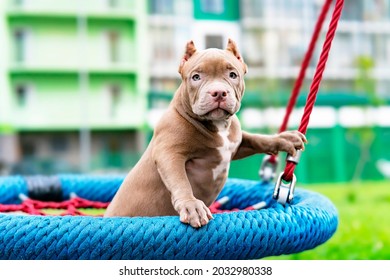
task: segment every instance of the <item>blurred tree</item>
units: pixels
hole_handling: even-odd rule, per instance
[[[364,55],[356,57],[355,62],[355,66],[357,69],[357,75],[354,82],[355,92],[359,94],[366,94],[371,104],[375,106],[383,105],[384,100],[378,96],[376,88],[376,80],[373,78],[372,71],[375,65],[373,58],[369,56]]]
[[[367,96],[370,105],[376,107],[384,104],[384,100],[378,95],[376,88],[376,81],[372,74],[375,64],[373,58],[369,56],[363,55],[355,58],[355,65],[358,71],[354,83],[355,90],[356,94],[365,95]],[[353,181],[360,181],[365,168],[370,160],[371,148],[376,136],[375,132],[375,128],[372,124],[360,127],[347,129],[347,131],[350,135],[355,135],[359,142],[358,145],[360,148],[360,155],[359,160],[356,165],[355,171],[352,178]]]

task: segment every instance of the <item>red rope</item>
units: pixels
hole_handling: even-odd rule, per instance
[[[279,133],[284,132],[287,128],[290,117],[293,109],[294,109],[299,93],[304,81],[306,72],[314,52],[317,41],[319,36],[322,29],[323,24],[325,20],[330,7],[333,0],[326,0],[323,6],[315,26],[309,45],[308,49],[306,53],[302,62],[298,76],[294,84],[291,94],[282,123],[279,129]],[[272,163],[277,163],[277,155],[273,155],[268,159]]]
[[[294,107],[305,77],[305,74],[311,59],[314,52],[315,46],[322,28],[323,22],[324,22],[329,9],[333,0],[327,0],[324,5],[322,9],[314,30],[309,46],[302,63],[298,77],[294,85],[289,102],[287,106],[285,115],[281,126],[278,132],[282,132],[286,130],[291,113]]]
[[[64,209],[65,211],[54,215],[58,216],[64,216],[69,215],[76,216],[88,216],[78,209],[84,208],[106,209],[109,203],[94,201],[87,200],[79,197],[74,197],[68,200],[60,202],[48,202],[40,201],[28,198],[24,199],[21,204],[13,205],[0,204],[0,213],[24,212],[25,214],[44,216],[52,215],[43,210],[52,209]],[[247,207],[244,209],[235,208],[226,210],[222,209],[223,205],[229,200],[223,202],[215,201],[209,208],[213,214],[220,213],[242,211],[242,210],[247,211],[259,209],[260,208],[256,207],[257,204]]]
[[[314,106],[319,88],[325,68],[332,42],[334,38],[338,23],[341,16],[344,0],[337,0],[335,6],[326,36],[321,54],[319,59],[314,77],[311,86],[307,99],[300,125],[298,129],[301,133],[306,134],[308,125],[309,124],[310,116]],[[292,179],[296,164],[292,162],[287,162],[284,172],[283,179],[286,181],[291,181]]]
[[[79,215],[83,216],[87,215],[78,209],[82,208],[86,208],[103,209],[107,208],[109,203],[100,202],[87,200],[79,197],[74,197],[68,200],[60,202],[47,202],[35,200],[28,198],[24,199],[21,204],[15,205],[10,205],[0,204],[0,212],[22,212],[33,215],[38,215],[45,216],[48,214],[42,209],[61,209],[66,210],[59,214],[60,216],[68,215]]]

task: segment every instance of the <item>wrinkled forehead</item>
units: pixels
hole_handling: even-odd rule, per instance
[[[206,49],[208,50],[199,51],[194,54],[187,62],[185,65],[185,73],[189,74],[195,71],[208,74],[209,75],[214,75],[223,72],[227,70],[235,70],[239,71],[242,75],[244,74],[243,70],[243,66],[241,62],[230,52],[225,50],[215,49]]]

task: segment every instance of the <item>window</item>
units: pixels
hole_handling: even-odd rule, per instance
[[[37,148],[34,142],[33,144],[32,142],[25,139],[22,139],[21,142],[21,148],[23,155],[23,156],[27,157],[31,157],[36,155],[37,151]]]
[[[165,63],[174,61],[176,57],[176,52],[175,54],[174,48],[175,30],[171,28],[162,27],[160,28],[151,28],[151,38],[153,42],[152,46],[152,57],[151,61],[154,65],[160,63]]]
[[[206,35],[205,41],[206,43],[206,48],[216,48],[223,49],[223,36],[219,35]]]
[[[25,84],[20,84],[15,87],[15,93],[16,103],[18,107],[26,107],[30,101],[31,95],[31,87]]]
[[[373,21],[384,19],[386,18],[386,12],[388,3],[387,2],[389,1],[381,0],[365,0],[367,1],[362,1],[363,7],[363,18],[364,20]]]
[[[348,1],[344,4],[342,16],[342,19],[349,20],[362,20],[363,16],[363,11],[364,9],[363,4],[363,0],[357,0],[350,2]]]
[[[105,166],[114,168],[118,168],[123,167],[124,158],[123,148],[123,144],[120,135],[110,135],[112,136],[107,135],[103,140],[104,150],[104,154]]]
[[[150,8],[151,14],[161,14],[170,15],[174,14],[174,1],[172,0],[151,0],[150,3]]]
[[[117,8],[119,5],[119,0],[107,0],[107,6],[110,8]]]
[[[14,31],[13,35],[14,43],[15,56],[14,58],[16,62],[24,62],[26,59],[26,41],[27,33],[25,29],[18,29]]]
[[[224,12],[224,0],[201,0],[201,10],[206,13],[221,14]]]
[[[109,113],[110,117],[115,117],[117,113],[118,107],[120,102],[122,89],[121,88],[119,85],[115,84],[111,85],[110,85],[108,90],[109,96]]]
[[[24,2],[24,0],[15,0],[13,1],[14,5],[18,7],[23,6]]]
[[[265,47],[263,43],[264,33],[266,31],[258,30],[246,30],[243,34],[243,42],[246,42],[242,46],[243,53],[245,54],[245,59],[244,57],[245,62],[249,65],[249,68],[254,67],[264,67],[265,63],[265,50],[264,52]]]
[[[259,4],[257,0],[247,0],[239,7],[242,9],[242,13],[244,17],[255,17],[253,18],[259,17],[263,17],[264,15],[264,5],[263,3]]]
[[[109,31],[107,34],[108,41],[109,61],[114,63],[119,61],[119,41],[120,37],[118,32],[116,31]]]
[[[57,135],[51,137],[50,142],[51,150],[56,153],[63,153],[67,151],[68,149],[68,140],[66,136],[64,135]]]

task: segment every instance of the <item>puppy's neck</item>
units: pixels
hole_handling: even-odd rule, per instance
[[[226,120],[213,121],[212,123],[216,128],[218,132],[220,132],[227,131],[230,127],[231,122],[230,118]]]

